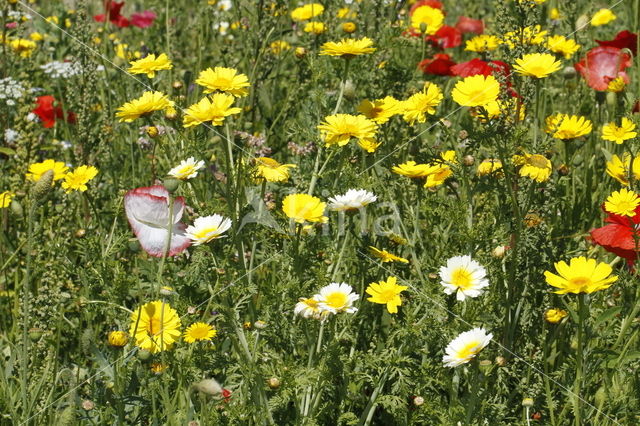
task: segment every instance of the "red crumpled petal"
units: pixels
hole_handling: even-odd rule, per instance
[[[453,48],[459,46],[462,42],[462,33],[457,29],[453,27],[444,25],[433,35],[427,36],[426,40],[439,47],[444,49],[449,48]]]
[[[638,35],[634,33],[627,30],[622,30],[624,31],[619,32],[614,39],[605,41],[597,40],[596,41],[600,46],[604,46],[615,47],[621,49],[627,48],[628,49],[635,54],[637,54],[637,45]]]
[[[441,54],[436,54],[431,58],[426,59],[420,62],[418,66],[423,73],[428,74],[448,76],[452,76],[451,67],[457,64],[454,61],[453,62],[448,54],[439,53]]]
[[[156,13],[150,10],[147,10],[140,13],[135,13],[131,15],[131,25],[141,28],[146,28],[151,26],[154,22],[157,16]]]
[[[126,192],[124,200],[125,211],[130,225],[144,250],[153,257],[163,257],[167,236],[167,226],[169,221],[168,192],[162,185],[137,188]],[[171,242],[168,255],[173,257],[185,250],[191,243],[190,239],[183,233],[187,226],[180,222],[185,205],[183,197],[177,197],[174,201],[172,220],[173,225],[172,229]]]
[[[627,217],[609,213],[604,221],[609,224],[602,227],[591,230],[590,235],[593,242],[601,246],[606,250],[628,260],[634,260],[637,258],[635,237],[640,237],[637,227],[640,222],[640,206],[637,206],[634,217]]]
[[[484,31],[484,25],[482,20],[478,19],[474,19],[464,16],[460,16],[455,26],[461,33],[467,33],[482,34]]]
[[[624,70],[632,65],[631,56],[618,48],[609,46],[600,46],[592,49],[587,52],[586,57],[574,65],[575,69],[581,74],[589,86],[595,90],[600,91],[605,91],[608,87],[609,82],[615,78],[620,77],[628,84],[630,79]]]
[[[451,67],[451,70],[454,75],[462,77],[467,77],[477,75],[483,75],[488,76],[493,74],[494,76],[504,78],[510,76],[510,69],[509,65],[501,61],[491,61],[487,62],[477,58],[475,58],[470,61],[464,62]]]
[[[32,112],[38,116],[44,128],[50,128],[55,125],[56,113],[56,109],[53,105],[55,101],[54,97],[50,95],[44,95],[46,96],[41,96],[36,99],[37,106]]]

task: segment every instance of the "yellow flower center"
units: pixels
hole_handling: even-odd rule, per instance
[[[218,227],[208,227],[210,228],[205,228],[199,231],[193,233],[194,237],[199,238],[197,239],[205,238],[211,233],[213,233],[218,230]]]
[[[571,286],[578,289],[582,289],[586,287],[591,284],[591,279],[586,277],[574,277],[576,278],[571,278],[569,281],[570,286]]]
[[[339,292],[335,292],[330,294],[326,297],[326,301],[327,305],[333,308],[337,309],[341,308],[346,305],[347,300],[347,296],[343,293]]]
[[[149,325],[149,334],[153,336],[160,334],[162,330],[162,325],[160,319],[161,318],[157,318],[153,317],[155,318],[151,318]]]
[[[470,272],[463,268],[459,268],[454,270],[452,274],[452,283],[463,290],[465,290],[471,287],[473,280],[473,278]]]
[[[478,341],[469,341],[458,353],[458,358],[463,359],[469,358],[471,355],[475,355],[478,351],[478,347],[480,346],[480,342]]]

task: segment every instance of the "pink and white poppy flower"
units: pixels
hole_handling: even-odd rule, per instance
[[[162,185],[137,188],[126,193],[124,200],[125,211],[130,224],[143,249],[153,257],[163,257],[168,236],[169,220],[169,193]],[[174,256],[182,252],[190,245],[191,241],[185,234],[186,224],[180,223],[185,205],[183,197],[176,197],[174,201],[172,219],[172,232],[168,256]]]

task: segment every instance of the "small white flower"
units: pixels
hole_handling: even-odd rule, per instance
[[[466,297],[474,298],[478,296],[483,292],[483,288],[488,286],[489,282],[486,278],[486,270],[477,262],[472,260],[470,256],[466,255],[464,256],[456,256],[448,259],[446,266],[441,267],[439,273],[442,285],[446,294],[452,294],[456,291],[456,298],[460,301],[464,301]]]
[[[455,367],[468,362],[472,359],[485,347],[489,344],[493,336],[492,334],[488,333],[482,328],[476,328],[462,333],[449,343],[445,350],[446,353],[443,357],[443,363],[448,367]]]
[[[7,128],[4,133],[4,137],[6,142],[8,143],[12,143],[17,141],[18,140],[20,136],[19,132],[9,128]]]
[[[229,22],[224,21],[220,21],[222,22],[216,23],[213,25],[213,29],[217,31],[222,35],[226,35],[230,26]]]
[[[374,194],[363,189],[355,190],[357,189],[350,189],[343,195],[337,195],[339,196],[329,198],[329,209],[333,211],[342,211],[359,209],[371,203],[375,202],[377,198]]]
[[[68,78],[77,75],[81,73],[81,68],[80,64],[72,62],[53,61],[48,63],[41,66],[40,67],[48,76],[55,79],[60,78]]]
[[[193,178],[198,175],[198,171],[204,168],[204,160],[196,161],[193,156],[185,160],[181,161],[181,162],[178,166],[171,169],[167,174],[178,179],[185,180]]]
[[[322,312],[318,305],[318,301],[313,298],[300,298],[296,304],[294,310],[294,314],[302,316],[304,318],[309,318],[320,319]]]
[[[195,219],[193,226],[188,226],[186,230],[186,236],[192,240],[194,245],[200,245],[221,237],[223,233],[227,231],[231,227],[232,221],[229,219],[217,214],[211,216],[201,217]]]
[[[359,294],[352,292],[352,287],[345,283],[331,283],[320,290],[319,294],[316,295],[312,298],[318,302],[318,306],[321,311],[336,314],[341,312],[352,313],[356,312],[357,308],[353,307],[353,303],[359,299]]]
[[[218,4],[217,2],[217,7],[222,11],[227,11],[231,9],[232,7],[232,1],[230,0],[219,0]]]

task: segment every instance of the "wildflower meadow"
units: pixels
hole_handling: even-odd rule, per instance
[[[0,425],[640,425],[640,83],[638,51],[640,0],[316,0],[0,0]]]

